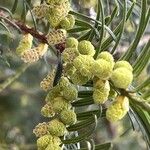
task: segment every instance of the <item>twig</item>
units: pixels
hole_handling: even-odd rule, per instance
[[[7,17],[6,16],[4,13],[0,13],[0,19],[1,17],[4,21],[5,20],[6,23],[15,28],[18,28],[16,29],[20,32],[30,33],[33,37],[38,39],[39,40],[44,43],[45,43],[49,44],[48,43],[46,36],[46,35],[40,33],[36,30],[33,28],[31,28],[27,26],[21,22],[13,19],[11,19]]]
[[[111,83],[113,82],[109,82],[112,84],[110,84],[113,89],[117,92],[119,92],[117,93],[123,95],[127,97],[135,104],[136,104],[149,112],[150,112],[150,104],[146,101],[139,95],[135,95],[135,92],[127,91],[129,90],[118,89]]]
[[[10,85],[17,79],[23,74],[21,73],[24,73],[26,69],[27,69],[29,65],[23,64],[23,66],[22,66],[17,70],[16,74],[8,78],[8,79],[3,82],[5,83],[0,84],[0,93],[4,90]]]
[[[146,101],[140,96],[136,95],[134,95],[125,90],[120,90],[120,93],[125,96],[126,96],[135,104],[136,104],[141,107],[145,110],[149,112],[150,112],[150,104]]]
[[[128,96],[132,102],[136,103],[138,105],[144,109],[148,111],[146,112],[150,112],[150,104],[146,101],[141,98],[142,97],[128,95]]]
[[[22,31],[26,33],[30,33],[33,37],[39,39],[41,42],[49,44],[48,43],[46,36],[43,34],[41,34],[33,28],[28,27],[20,22],[16,21],[15,22],[15,23]]]

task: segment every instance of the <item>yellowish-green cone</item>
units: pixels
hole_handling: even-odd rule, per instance
[[[69,11],[70,11],[70,5],[69,1],[66,1],[59,5],[54,5],[50,6],[48,11],[45,17],[50,24],[52,28],[54,28],[58,26],[59,26],[59,25],[61,21],[62,20],[67,16]]]
[[[114,58],[113,57],[109,52],[105,51],[103,52],[102,52],[98,55],[97,59],[103,59],[113,64],[111,65],[114,65]]]
[[[91,68],[94,61],[93,57],[85,55],[81,55],[81,53],[79,56],[74,59],[73,64],[76,69],[80,72],[82,76],[86,76],[91,77],[92,75]]]
[[[74,66],[72,65],[74,64],[68,63],[64,65],[64,72],[63,72],[65,76],[69,77],[73,75],[76,70]]]
[[[99,60],[95,60],[92,65],[91,70],[91,71],[93,74],[95,76],[102,80],[106,80],[109,79],[112,73],[113,67],[112,68],[112,63],[109,62],[103,59],[97,59]]]
[[[133,70],[133,69],[129,62],[125,61],[119,61],[117,62],[116,62],[114,66],[114,70],[119,68],[123,68],[122,67],[127,69],[132,72]]]
[[[58,86],[56,86],[52,88],[47,95],[45,100],[47,101],[45,102],[51,102],[55,99],[54,98],[61,96],[60,91],[60,87]]]
[[[43,148],[44,149],[48,146],[50,139],[49,140],[49,135],[45,135],[37,139],[37,147],[39,148]]]
[[[67,17],[70,23],[70,29],[72,29],[74,27],[75,23],[75,17],[73,15],[69,14],[68,13]]]
[[[66,39],[66,47],[69,48],[77,48],[78,46],[78,40],[77,39],[73,37],[70,37]]]
[[[77,70],[70,76],[71,81],[76,85],[83,85],[87,83],[90,79],[92,77],[84,76]]]
[[[79,54],[86,55],[94,56],[95,52],[95,51],[94,47],[90,41],[84,40],[80,42],[79,41],[78,48],[79,51],[81,53]]]
[[[93,94],[93,99],[96,104],[102,104],[106,102],[108,98],[110,89],[110,87],[109,83],[106,79],[106,81],[99,80],[95,83],[94,88],[95,86]]]
[[[61,143],[62,143],[60,138],[58,136],[54,136],[53,134],[53,136],[49,134],[49,144],[57,145],[61,145]]]
[[[117,121],[121,119],[126,115],[129,110],[129,101],[127,97],[123,96],[119,96],[115,99],[117,100],[113,102],[112,105],[109,106],[106,112],[106,117],[109,121],[113,122]]]
[[[67,78],[67,77],[62,76],[58,83],[58,85],[60,88],[62,90],[67,87],[71,85],[69,84],[71,84]]]
[[[111,79],[112,83],[113,81],[114,86],[118,87],[116,88],[127,89],[130,84],[131,84],[133,79],[133,75],[132,72],[127,69],[122,67],[122,68],[115,69],[112,74]]]
[[[54,98],[52,105],[53,103],[53,107],[55,111],[56,112],[60,113],[62,110],[66,109],[70,109],[71,108],[71,104],[66,101],[67,100],[62,97],[58,97]]]
[[[75,24],[75,19],[73,15],[70,15],[66,16],[62,21],[61,19],[60,25],[63,29],[68,30],[72,29]]]
[[[66,87],[62,90],[62,95],[67,101],[71,102],[77,99],[78,96],[78,92],[76,88],[71,85]]]
[[[45,135],[41,137],[37,140],[37,147],[40,149],[44,149],[48,147],[48,145],[53,145],[55,148],[55,146],[59,146],[61,143],[61,141],[59,137],[53,136],[49,134],[47,135]]]
[[[35,6],[32,11],[37,18],[40,19],[45,17],[49,9],[49,6],[46,4],[42,4],[38,6]]]
[[[32,46],[33,36],[32,35],[28,33],[28,34],[23,35],[22,39],[20,41],[18,46],[16,50],[17,55],[19,55],[19,56],[23,54],[25,51],[30,50]]]
[[[61,28],[67,30],[71,29],[70,28],[70,23],[68,18],[66,16],[60,23]]]
[[[77,118],[76,113],[72,110],[63,110],[60,114],[61,121],[66,125],[70,125],[74,124],[77,120]]]
[[[95,81],[93,87],[97,89],[105,89],[105,88],[109,90],[110,90],[110,88],[109,81],[105,80],[104,80],[99,79]]]
[[[55,119],[51,121],[48,123],[48,130],[51,135],[58,136],[58,137],[61,136],[65,135],[66,131],[67,131],[65,125],[57,119]]]

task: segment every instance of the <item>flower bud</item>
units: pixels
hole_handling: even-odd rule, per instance
[[[111,63],[103,59],[99,59],[95,61],[94,61],[91,68],[91,72],[94,73],[92,74],[102,80],[106,80],[109,79],[110,75],[111,76],[113,68]]]
[[[80,55],[74,59],[73,64],[78,71],[84,76],[86,76],[91,77],[92,75],[91,71],[91,67],[93,63],[94,59],[90,56],[84,55]]]
[[[77,118],[76,113],[72,110],[63,110],[60,114],[61,121],[66,125],[70,125],[74,124],[77,120]]]
[[[69,48],[77,48],[78,46],[78,40],[77,39],[73,37],[70,37],[66,39],[66,47]]]
[[[70,86],[71,83],[69,81],[67,77],[61,77],[61,78],[58,83],[58,85],[60,88],[62,90],[67,87]]]
[[[39,19],[44,18],[46,15],[49,9],[49,6],[45,4],[41,4],[40,6],[35,6],[32,11],[35,16]]]
[[[67,101],[71,102],[77,99],[78,95],[78,92],[76,88],[71,85],[67,87],[65,87],[62,91],[62,95]]]
[[[75,20],[74,16],[69,14],[70,15],[66,16],[62,21],[61,19],[60,25],[63,29],[68,30],[72,29],[75,24]]]
[[[43,136],[39,138],[38,137],[37,143],[37,147],[40,148],[41,148],[45,149],[48,145],[50,140],[49,139],[49,135],[45,135]]]
[[[106,89],[110,90],[109,81],[105,80],[97,79],[94,83],[93,87],[96,89],[103,89],[108,88]]]
[[[66,29],[64,30],[69,30],[70,28],[70,23],[68,18],[66,17],[62,20],[61,20],[60,24],[61,28]]]
[[[76,85],[83,85],[87,83],[90,79],[92,77],[84,76],[77,70],[70,76],[71,81]]]
[[[44,105],[41,110],[41,114],[45,117],[53,117],[55,114],[55,112],[51,103],[48,103]]]
[[[106,81],[98,80],[94,86],[95,87],[94,90],[93,95],[93,99],[96,104],[102,104],[106,102],[108,98],[110,89],[110,87],[109,83],[106,79]]]
[[[56,85],[56,86],[51,89],[47,95],[45,100],[47,101],[45,102],[49,102],[53,101],[53,99],[61,95],[60,93],[60,89],[59,86]]]
[[[112,105],[109,106],[106,112],[106,117],[109,121],[113,122],[117,121],[121,119],[126,115],[129,110],[129,101],[127,97],[123,96],[119,96],[115,99],[117,100],[113,102]]]
[[[68,63],[72,63],[72,62],[79,54],[78,50],[75,48],[66,48],[63,52],[62,54],[62,58],[64,62]]]
[[[49,145],[53,145],[55,148],[55,146],[59,146],[61,143],[61,141],[59,137],[53,136],[49,134],[47,135],[45,135],[41,137],[37,140],[37,147],[40,149],[44,149],[48,147]]]
[[[66,31],[61,29],[57,29],[59,30],[54,30],[50,32],[47,36],[47,40],[50,45],[53,45],[65,42],[66,36]]]
[[[74,66],[70,63],[67,63],[64,67],[64,75],[69,77],[73,75],[76,70]]]
[[[47,20],[50,24],[52,28],[54,28],[58,26],[59,26],[59,25],[61,21],[62,20],[67,16],[69,11],[70,11],[70,5],[69,1],[67,1],[63,3],[60,5],[53,5],[49,7],[49,11],[47,12],[46,16],[45,16]]]
[[[60,137],[58,136],[62,136],[65,135],[66,131],[67,131],[65,125],[57,119],[55,119],[51,121],[48,123],[48,130],[51,135],[54,135]]]
[[[22,39],[20,41],[18,46],[16,50],[17,55],[21,55],[26,51],[30,49],[31,49],[32,45],[33,37],[32,35],[28,33],[28,34],[23,35]]]
[[[49,134],[49,141],[50,139],[49,144],[58,145],[58,146],[62,144],[60,143],[62,143],[60,138],[56,136],[53,135],[53,136]]]
[[[80,42],[79,41],[78,49],[80,53],[80,54],[85,55],[87,55],[94,56],[95,52],[94,46],[92,45],[90,41],[84,40]]]
[[[122,68],[115,69],[112,74],[111,79],[112,83],[113,81],[114,86],[118,87],[116,88],[127,89],[130,84],[131,84],[133,79],[133,75],[132,72],[127,69],[122,67]]]
[[[114,66],[114,70],[119,68],[123,68],[122,67],[127,69],[132,72],[133,70],[133,69],[129,62],[125,61],[119,61],[117,62],[116,62]]]
[[[114,66],[114,58],[113,57],[109,52],[105,51],[103,52],[102,52],[98,55],[97,59],[103,59],[113,64]]]
[[[62,110],[66,109],[70,109],[71,108],[71,104],[66,101],[63,97],[56,97],[55,99],[54,97],[53,103],[53,107],[55,111],[56,112],[60,113]]]
[[[40,137],[46,134],[47,134],[48,128],[46,127],[48,127],[46,122],[42,122],[44,123],[40,123],[34,128],[33,133],[38,137]]]
[[[70,23],[70,29],[72,29],[74,27],[75,23],[75,17],[73,15],[69,14],[68,13],[67,17]]]

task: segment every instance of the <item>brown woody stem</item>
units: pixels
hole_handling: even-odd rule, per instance
[[[8,17],[2,12],[0,12],[0,18],[4,20],[6,23],[15,28],[17,28],[18,31],[21,31],[26,33],[30,33],[33,37],[38,39],[39,40],[44,43],[45,43],[49,44],[48,43],[46,36],[46,35],[40,33],[36,30],[33,28],[31,28],[22,23],[22,22],[14,20],[15,19],[11,19]]]

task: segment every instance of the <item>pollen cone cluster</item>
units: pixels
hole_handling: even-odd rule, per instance
[[[72,37],[66,39],[66,48],[63,52],[62,54],[62,58],[64,63],[64,74],[76,85],[86,85],[89,81],[94,84],[93,85],[93,99],[96,105],[97,104],[104,104],[109,98],[114,100],[115,98],[118,103],[118,96],[116,99],[117,93],[110,86],[110,80],[116,88],[123,89],[127,89],[132,82],[133,78],[132,67],[127,61],[118,61],[115,63],[113,56],[108,52],[106,51],[99,53],[96,59],[94,59],[95,53],[95,49],[91,42],[86,40],[85,40],[78,42],[78,40]],[[127,113],[124,113],[119,117],[115,119],[109,119],[112,117],[106,117],[111,121],[115,121],[120,119]],[[113,110],[114,106],[113,108],[114,103],[109,106],[108,110],[114,111]],[[117,106],[119,110],[120,105],[115,105],[115,109]],[[109,116],[111,116],[111,113],[109,113]],[[124,100],[127,101],[129,100]]]
[[[55,150],[62,150],[60,137],[61,137],[67,134],[67,127],[73,124],[77,121],[76,113],[73,110],[71,103],[77,99],[78,95],[78,93],[76,89],[69,81],[67,77],[62,76],[57,85],[53,87],[54,75],[54,71],[46,77],[41,83],[41,87],[45,90],[49,90],[49,91],[46,97],[46,104],[42,107],[41,112],[41,114],[45,117],[49,118],[51,119],[47,122],[39,123],[32,132],[38,137],[37,144],[38,148],[44,150],[54,149]]]
[[[37,18],[43,18],[47,20],[52,28],[55,28],[60,26],[62,28],[68,30],[72,28],[73,28],[73,27],[75,23],[75,19],[73,15],[70,15],[68,14],[70,10],[71,9],[69,0],[47,0],[46,3],[42,4],[38,6],[36,6],[33,8],[33,12]]]
[[[66,30],[69,30],[73,28],[75,24],[75,18],[73,15],[69,14],[69,12],[71,9],[70,5],[70,1],[68,0],[47,0],[46,3],[44,3],[38,6],[35,6],[32,11],[37,18],[42,19],[42,18],[46,20],[49,24],[52,30],[48,33],[46,37],[47,39],[48,44],[58,46],[59,44],[59,48],[58,49],[65,49],[61,46],[66,40],[67,34]],[[60,50],[62,51],[64,50]]]

